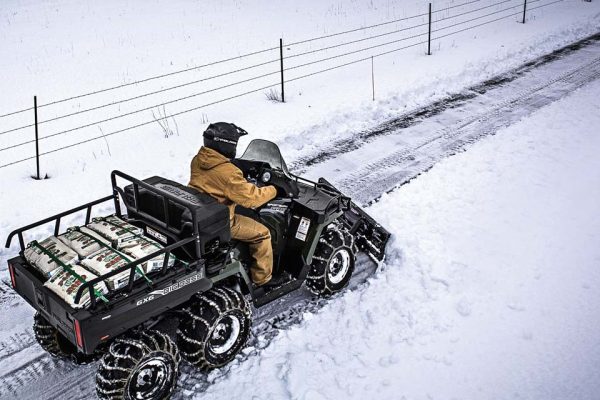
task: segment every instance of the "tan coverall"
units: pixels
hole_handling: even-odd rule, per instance
[[[273,258],[270,233],[266,227],[253,219],[240,215],[235,214],[235,206],[239,205],[246,208],[255,208],[264,204],[276,196],[277,192],[275,186],[258,187],[245,179],[241,170],[231,163],[230,160],[216,151],[206,147],[201,147],[198,153],[191,162],[191,177],[189,186],[208,194],[214,198],[220,203],[228,206],[230,211],[230,222],[232,238],[248,243],[254,262],[251,268],[251,276],[254,283],[258,285],[262,285],[270,281],[272,276]]]

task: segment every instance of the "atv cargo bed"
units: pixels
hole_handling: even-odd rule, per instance
[[[14,236],[18,237],[21,248],[20,255],[9,260],[9,271],[14,290],[21,296],[83,353],[90,354],[101,344],[138,325],[185,303],[196,293],[206,291],[212,287],[212,280],[207,278],[197,225],[198,204],[119,172],[114,170],[112,177],[114,194],[50,217],[12,232],[8,238],[5,246],[9,247]],[[120,195],[124,191],[115,184],[117,176],[131,183],[129,192],[134,194],[134,200],[138,205],[137,196],[141,191],[150,192],[164,201],[166,220],[170,221],[169,212],[175,207],[188,211],[190,230],[183,239],[174,235],[172,226],[164,225],[135,206],[125,203],[128,210],[134,211],[138,219],[129,221],[144,227],[146,232],[150,229],[169,237],[171,243],[150,255],[133,261],[97,278],[87,281],[80,286],[75,298],[75,303],[79,302],[85,291],[89,291],[90,307],[79,309],[73,308],[57,294],[43,285],[47,279],[25,260],[23,254],[25,247],[24,233],[32,229],[51,222],[55,224],[54,235],[59,236],[61,220],[70,215],[85,211],[85,225],[90,222],[93,207],[113,200],[117,216],[124,218],[121,212]],[[93,291],[95,285],[124,271],[130,271],[128,285],[105,296],[107,301],[97,298]],[[134,280],[136,268],[147,261],[164,255],[163,269],[149,274],[150,283],[142,279]],[[167,262],[172,253],[183,256],[170,268]]]
[[[212,286],[212,282],[205,277],[203,268],[189,269],[184,266],[169,269],[166,274],[157,279],[152,275],[154,281],[151,288],[143,281],[136,282],[135,288],[129,293],[124,292],[111,294],[108,305],[98,300],[96,306],[85,309],[74,309],[55,293],[44,286],[44,281],[40,274],[23,259],[20,255],[8,261],[14,290],[21,296],[36,310],[84,353],[91,354],[101,344],[136,326],[181,304],[183,299],[189,299],[195,293],[207,290]]]

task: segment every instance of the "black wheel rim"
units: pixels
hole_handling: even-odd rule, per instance
[[[155,400],[165,398],[171,391],[173,387],[173,379],[175,368],[175,363],[173,359],[170,355],[163,353],[151,353],[136,365],[129,378],[126,387],[125,392],[127,400]]]

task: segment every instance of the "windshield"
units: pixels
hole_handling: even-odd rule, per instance
[[[261,139],[255,139],[251,141],[240,159],[255,161],[260,161],[268,163],[272,168],[282,170],[287,176],[289,174],[287,167],[278,147],[275,143]]]

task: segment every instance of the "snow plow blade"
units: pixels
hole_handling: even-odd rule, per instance
[[[345,226],[354,237],[359,250],[365,252],[377,263],[383,262],[385,254],[385,249],[391,234],[363,210],[353,202],[349,200],[349,208],[345,210],[341,220]],[[342,193],[322,177],[318,183],[340,194]]]

